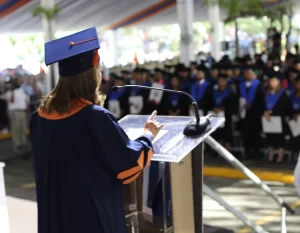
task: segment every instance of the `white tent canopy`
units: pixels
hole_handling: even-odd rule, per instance
[[[120,21],[152,6],[163,1],[159,0],[55,0],[59,7],[60,7],[61,11],[57,18],[56,27],[57,31],[69,31],[78,30],[94,26],[98,27],[99,29],[104,28]],[[31,13],[32,9],[39,4],[39,0],[33,0],[0,20],[0,33],[15,33],[38,32],[42,32],[42,23],[39,17],[34,18]],[[176,7],[174,3],[173,5],[165,10],[151,16],[145,19],[140,20],[137,24],[132,24],[135,26],[150,26],[174,23],[178,22],[177,17]],[[194,6],[194,11],[195,21],[203,21],[208,19],[207,7],[203,5],[201,0],[195,0]],[[221,16],[225,17],[224,12]]]
[[[69,31],[78,30],[94,26],[101,29],[138,14],[141,14],[141,20],[131,25],[139,27],[178,23],[176,7],[175,4],[176,0],[56,0],[57,5],[60,7],[61,11],[58,16],[56,27],[57,31]],[[0,33],[17,33],[38,32],[42,32],[42,25],[41,18],[32,16],[32,9],[39,4],[40,0],[32,0],[22,7],[14,11],[0,20]],[[208,8],[202,4],[203,0],[194,0],[194,21],[204,21],[208,20]],[[144,10],[148,9],[162,2],[168,2],[172,5],[147,17],[140,12]],[[293,0],[295,13],[300,11],[299,6],[300,6],[299,1]],[[221,18],[225,18],[226,14],[221,11]]]

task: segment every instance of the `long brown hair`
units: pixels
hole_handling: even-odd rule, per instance
[[[60,114],[68,113],[71,107],[71,103],[75,101],[79,101],[82,99],[88,100],[94,104],[102,106],[104,104],[105,96],[101,94],[99,90],[101,82],[101,77],[100,72],[98,67],[93,67],[93,68],[85,72],[69,77],[60,77],[58,82],[55,88],[47,95],[41,100],[40,108],[43,112],[50,113],[53,111],[55,111]]]

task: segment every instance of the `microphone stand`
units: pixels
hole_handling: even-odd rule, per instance
[[[167,89],[137,85],[125,85],[123,86],[113,86],[112,89],[114,91],[118,91],[123,88],[136,88],[136,87],[144,89],[155,90],[166,92],[173,93],[181,94],[187,96],[192,102],[193,107],[194,109],[196,121],[191,122],[185,127],[184,132],[183,132],[185,136],[192,137],[198,137],[202,135],[204,133],[211,129],[211,123],[209,119],[212,115],[205,116],[203,121],[200,122],[200,120],[199,111],[197,103],[192,96],[188,93],[182,91],[178,91]]]

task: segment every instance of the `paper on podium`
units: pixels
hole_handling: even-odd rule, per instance
[[[220,117],[211,117],[212,128],[210,131],[196,138],[187,137],[183,135],[183,131],[187,124],[195,120],[195,117],[177,116],[156,116],[155,119],[159,122],[164,124],[164,126],[160,133],[156,138],[153,143],[153,148],[154,154],[152,160],[154,161],[175,162],[179,162],[190,152],[199,144],[210,134],[214,131],[224,122],[224,118]],[[142,135],[145,122],[148,120],[149,116],[145,115],[128,115],[119,121],[120,125],[132,140]]]
[[[128,136],[131,140],[134,140],[143,135],[143,133],[144,129],[142,128],[128,128],[124,130]],[[168,132],[167,130],[160,130],[160,131],[153,141],[152,143],[154,143],[158,140]]]
[[[294,120],[294,119],[290,121],[289,122],[289,126],[293,137],[296,137],[300,135],[300,116],[298,116],[297,120]]]
[[[263,115],[262,120],[263,132],[266,133],[271,133],[278,134],[282,133],[282,120],[280,116],[272,116],[269,122]]]

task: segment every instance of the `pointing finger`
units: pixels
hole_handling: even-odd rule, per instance
[[[159,129],[163,128],[164,125],[163,124],[159,124],[158,126],[158,130]]]
[[[157,113],[156,109],[155,111],[153,111],[148,120],[152,120],[153,121],[157,114]]]

